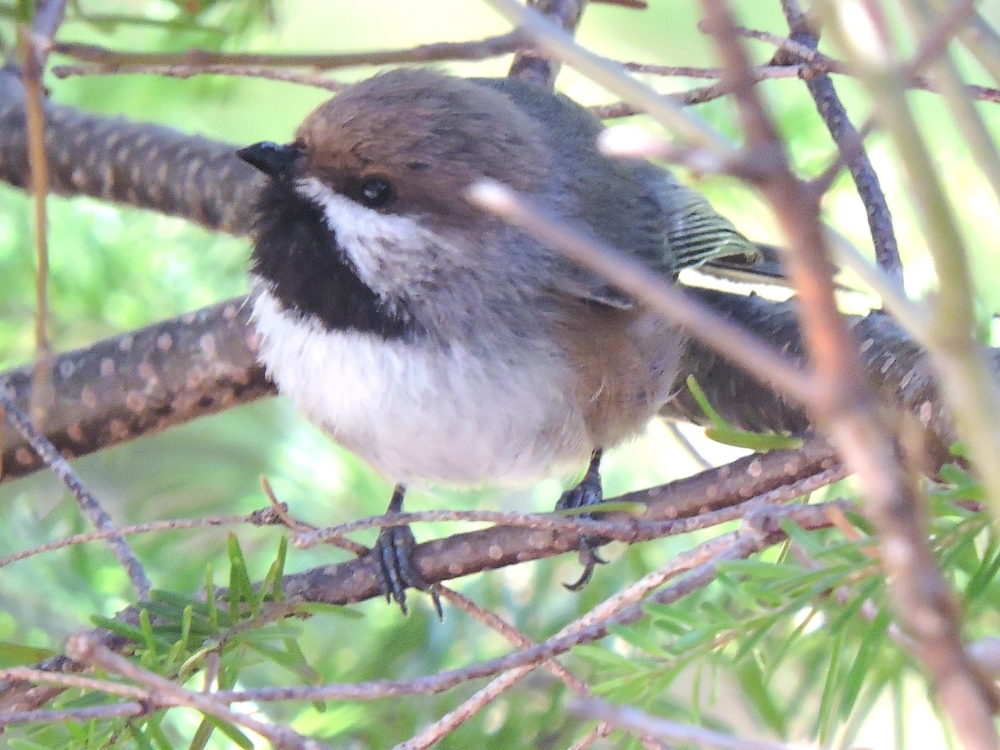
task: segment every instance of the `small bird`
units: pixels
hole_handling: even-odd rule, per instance
[[[606,281],[466,201],[467,188],[485,177],[512,187],[539,207],[639,259],[671,280],[682,269],[724,256],[754,257],[758,250],[698,194],[647,162],[614,160],[597,151],[601,122],[567,97],[518,79],[461,79],[421,68],[386,72],[349,87],[309,115],[287,146],[264,142],[242,149],[238,155],[270,177],[256,204],[252,272],[254,289],[253,320],[261,340],[258,357],[277,386],[309,419],[397,484],[388,512],[401,512],[405,485],[415,482],[460,486],[523,483],[590,465],[582,481],[559,500],[559,508],[590,506],[602,501],[599,463],[603,451],[637,435],[671,396],[684,334]],[[406,526],[382,529],[375,551],[382,590],[406,611],[405,588],[429,589],[410,559],[414,538]],[[582,587],[599,560],[594,539],[581,541]]]

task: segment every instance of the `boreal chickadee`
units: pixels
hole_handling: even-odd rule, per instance
[[[259,357],[280,391],[330,436],[398,484],[389,511],[401,510],[404,485],[415,481],[456,485],[526,482],[591,463],[583,482],[560,499],[561,508],[600,502],[600,452],[638,434],[671,395],[683,334],[599,277],[565,260],[560,254],[471,205],[464,196],[473,182],[486,177],[515,188],[542,208],[638,258],[667,277],[714,257],[753,254],[756,249],[697,194],[650,164],[609,159],[595,148],[601,124],[581,106],[534,84],[516,79],[461,79],[422,69],[387,71],[347,89],[306,117],[291,144],[258,143],[238,154],[271,178],[257,200],[255,228],[253,320],[261,339]],[[376,550],[382,588],[405,608],[405,586],[427,587],[408,557],[413,535],[403,527],[382,530]],[[585,578],[599,559],[591,551]]]

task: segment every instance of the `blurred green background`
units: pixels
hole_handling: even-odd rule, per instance
[[[119,523],[246,512],[265,505],[257,478],[264,472],[297,517],[323,526],[383,511],[391,486],[311,427],[281,399],[272,399],[136,441],[76,462],[79,473]],[[57,350],[73,348],[246,291],[247,241],[211,235],[182,221],[81,199],[52,199],[50,205],[51,331]],[[289,0],[269,6],[262,2],[88,1],[85,10],[103,18],[67,21],[59,37],[126,49],[179,50],[191,47],[268,51],[345,51],[477,38],[506,31],[506,24],[486,6],[464,0]],[[138,76],[47,79],[54,101],[102,113],[162,123],[236,144],[289,138],[297,124],[328,93],[282,83],[207,76],[184,81]],[[438,624],[426,603],[417,603],[409,620],[379,601],[360,606],[364,621],[318,618],[302,624],[305,655],[327,680],[413,677],[507,651],[498,637],[453,610]],[[96,613],[109,616],[130,603],[128,583],[104,546],[94,544],[32,558],[0,571],[0,640],[53,648]],[[572,556],[459,581],[457,587],[539,639],[694,542],[685,538],[610,551],[611,562],[582,594],[570,594],[559,585],[578,573]],[[984,318],[1000,309],[1000,255],[993,244],[1000,231],[996,202],[940,103],[930,94],[912,95],[967,236]],[[714,65],[709,42],[697,31],[698,3],[653,0],[643,13],[598,4],[589,8],[578,36],[582,43],[613,58],[671,65]],[[30,361],[33,344],[33,256],[30,203],[19,191],[0,186],[0,369]],[[454,705],[461,690],[440,696],[331,707],[325,713],[292,704],[268,708],[270,716],[352,747],[382,747],[401,740]],[[449,739],[445,747],[475,741],[482,747],[567,746],[579,724],[558,709],[564,696],[548,679],[535,677]],[[42,475],[0,486],[1,555],[85,529],[74,502],[52,476]],[[203,585],[206,564],[225,570],[225,534],[216,530],[148,535],[132,539],[157,588],[193,593]],[[762,86],[802,174],[820,173],[835,153],[801,81],[782,79]],[[659,424],[645,438],[612,454],[605,471],[607,496],[694,472],[696,465]],[[887,191],[906,265],[906,284],[914,295],[933,287],[932,268],[889,143],[876,134],[869,149]],[[453,508],[548,509],[560,491],[562,477],[517,492],[428,490],[412,493],[409,509]],[[780,244],[781,239],[762,200],[730,178],[709,178],[698,187],[751,238]],[[871,247],[863,208],[848,178],[842,176],[823,204],[830,222],[867,252]],[[255,580],[263,575],[277,545],[278,530],[237,529]],[[783,34],[779,3],[736,2],[745,24]],[[719,101],[698,107],[696,112],[732,138],[738,134],[731,102]],[[610,100],[595,86],[566,70],[559,88],[589,104]],[[745,731],[760,720],[753,708],[733,701],[715,717]],[[858,123],[869,111],[860,87],[840,77],[838,87]],[[290,553],[289,568],[296,571],[343,557],[333,550]],[[461,75],[503,75],[510,60],[442,66]],[[264,667],[247,673],[247,685],[292,682],[293,676]],[[933,746],[940,733],[933,721],[913,714],[914,729]],[[0,4],[0,37],[10,51],[13,8]],[[665,92],[693,85],[680,79],[649,79]],[[994,132],[1000,123],[998,104],[979,107]],[[455,527],[418,527],[418,539],[451,532]],[[988,82],[974,64],[961,59],[971,81]],[[753,55],[763,63],[774,50],[754,42]],[[1000,17],[1000,0],[979,6],[989,17]],[[368,76],[370,68],[340,72],[344,81]],[[732,453],[699,443],[719,461]],[[151,19],[150,23],[121,22],[114,14]],[[872,720],[876,739],[885,718]],[[193,10],[199,23],[216,31],[193,28]]]

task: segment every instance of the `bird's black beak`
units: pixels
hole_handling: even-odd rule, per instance
[[[294,145],[281,145],[264,141],[241,149],[236,152],[237,156],[273,179],[282,179],[288,177],[295,160],[300,156],[300,152]]]

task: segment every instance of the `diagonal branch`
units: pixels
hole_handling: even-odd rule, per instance
[[[851,122],[829,75],[820,74],[805,77],[806,85],[816,104],[817,109],[848,166],[866,211],[878,265],[897,280],[901,280],[903,270],[890,212],[879,179],[863,146],[858,131]],[[782,0],[782,4],[791,32],[791,39],[815,51],[818,46],[818,35],[810,28],[797,0]],[[782,47],[775,56],[780,61],[789,55]]]
[[[803,333],[821,391],[810,405],[848,466],[856,473],[871,517],[878,530],[883,561],[892,583],[889,589],[897,619],[916,640],[918,655],[931,673],[939,701],[963,742],[971,749],[993,750],[1000,746],[992,716],[998,700],[995,688],[980,676],[964,651],[955,600],[927,545],[914,477],[904,470],[901,452],[894,443],[895,434],[864,379],[857,347],[836,307],[816,203],[790,171],[778,135],[754,89],[752,73],[730,9],[724,0],[702,0],[707,21],[731,83],[749,147],[772,156],[775,170],[758,185],[770,202],[791,246],[784,263],[798,293]]]
[[[89,490],[85,487],[67,462],[47,439],[37,431],[26,414],[16,404],[12,398],[5,381],[0,380],[0,411],[30,445],[43,462],[60,478],[73,494],[85,515],[99,531],[114,531],[114,523]],[[137,557],[121,535],[115,535],[107,540],[113,553],[124,569],[139,599],[147,598],[151,587],[151,583]]]
[[[247,324],[248,311],[241,300],[231,300],[75,351],[62,354],[54,360],[52,381],[54,396],[48,410],[45,434],[63,455],[77,457],[146,434],[273,393],[273,387],[254,360],[255,335]],[[0,437],[3,447],[2,479],[24,476],[43,466],[24,441],[5,431]],[[16,403],[23,409],[31,400],[30,369],[22,368],[4,374],[13,390]]]
[[[94,115],[47,101],[43,102],[49,162],[50,187],[55,194],[84,195],[182,217],[210,229],[239,235],[248,233],[252,203],[264,182],[259,172],[235,156],[236,146],[185,134],[162,126]],[[25,116],[25,91],[15,70],[0,67],[0,179],[25,190],[30,184]]]

